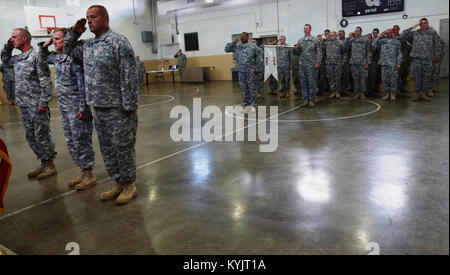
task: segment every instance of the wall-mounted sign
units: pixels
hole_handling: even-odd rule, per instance
[[[398,12],[404,11],[404,0],[342,0],[342,5],[343,17],[348,17],[370,15],[383,13]]]

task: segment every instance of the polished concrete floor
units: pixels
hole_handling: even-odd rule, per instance
[[[170,138],[170,127],[176,120],[169,117],[172,106],[184,105],[192,109],[192,97],[202,98],[202,105],[232,106],[241,102],[238,84],[231,82],[214,82],[206,84],[164,84],[141,87],[137,152],[137,179],[138,197],[126,206],[117,206],[112,202],[100,202],[97,196],[112,185],[105,170],[94,133],[97,167],[95,171],[99,184],[91,189],[79,192],[68,189],[67,181],[77,175],[78,170],[72,163],[66,148],[57,109],[53,109],[51,126],[58,153],[56,161],[59,176],[43,181],[29,181],[25,173],[38,164],[25,139],[18,108],[0,106],[0,121],[6,136],[13,165],[13,173],[5,199],[6,212],[0,219],[0,244],[19,254],[67,254],[66,244],[73,241],[79,244],[81,254],[368,254],[369,243],[377,243],[381,254],[449,254],[449,85],[448,80],[440,80],[438,91],[432,102],[412,102],[410,97],[399,98],[397,102],[387,102],[377,99],[362,102],[322,99],[315,108],[298,109],[299,99],[279,99],[267,94],[260,98],[259,105],[279,105],[279,144],[276,153],[259,153],[260,142],[173,142]]]

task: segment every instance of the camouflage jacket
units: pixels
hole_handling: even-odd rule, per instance
[[[235,55],[235,62],[236,66],[235,67],[237,71],[244,72],[255,72],[257,68],[259,62],[260,52],[260,48],[254,44],[249,42],[243,44],[240,42],[236,43],[232,42],[226,45],[224,50],[228,53],[232,51]]]
[[[347,38],[343,38],[345,39],[339,39],[339,42],[340,40],[343,44],[343,47],[346,55],[346,59],[344,61],[345,64],[349,64],[350,60],[351,51],[349,45],[348,41],[350,40]]]
[[[343,42],[339,40],[335,40],[335,41],[330,40],[325,43],[324,42],[326,54],[326,59],[325,63],[328,64],[340,64],[344,63],[347,58],[347,53]]]
[[[8,65],[2,63],[1,65],[0,63],[0,71],[2,74],[2,81],[5,82],[14,82],[15,80],[14,72],[14,68],[12,66]]]
[[[276,51],[277,53],[277,67],[280,68],[289,68],[291,67],[292,53],[292,48],[287,48],[277,47]],[[288,46],[287,44],[284,46]]]
[[[38,44],[40,48],[39,54],[42,60],[54,65],[55,82],[55,86],[58,102],[59,109],[63,111],[70,111],[75,112],[88,113],[89,109],[86,103],[85,92],[84,72],[81,64],[77,64],[71,57],[65,54],[60,54],[55,52],[50,53],[47,48],[42,47],[44,41]]]
[[[78,40],[80,36],[76,34],[70,29],[65,37],[64,44],[64,52],[76,60],[83,60],[85,83],[86,98],[87,104],[96,107],[110,107],[121,108],[125,110],[137,110],[137,97],[139,89],[139,82],[137,64],[133,50],[127,38],[110,30],[98,37],[79,43]]]
[[[439,58],[441,53],[440,38],[436,31],[432,29],[429,29],[425,31],[420,30],[413,30],[411,27],[403,31],[402,36],[404,39],[412,44],[412,48],[410,56],[414,59],[422,59],[431,61],[434,58]]]
[[[182,69],[185,68],[186,68],[187,64],[187,58],[185,54],[183,54],[179,55],[178,53],[173,57],[177,58],[177,63],[178,67]]]
[[[295,54],[300,55],[299,61],[300,65],[313,66],[317,64],[320,65],[322,58],[322,49],[320,41],[316,38],[312,36],[308,37],[305,36],[298,41],[296,45],[301,47],[299,49],[295,49],[294,52]]]
[[[52,98],[53,89],[48,64],[42,60],[37,52],[32,48],[26,52],[22,53],[18,55],[12,56],[12,49],[6,48],[6,45],[1,53],[2,62],[13,66],[16,82],[15,89],[17,104],[20,107],[35,107],[40,106],[47,107]]]
[[[393,67],[398,66],[398,67],[401,65],[403,57],[401,49],[402,46],[400,41],[397,39],[391,39],[383,38],[378,40],[377,39],[376,45],[375,43],[377,49],[380,53],[380,58],[378,62],[379,65],[386,66],[391,66]]]
[[[258,46],[259,52],[258,62],[256,63],[256,67],[255,71],[258,72],[263,72],[265,68],[264,59],[264,49]]]
[[[370,40],[363,36],[360,36],[362,37],[349,39],[348,43],[351,53],[350,60],[350,64],[355,64],[364,65],[369,64],[371,63],[372,55],[372,46]]]

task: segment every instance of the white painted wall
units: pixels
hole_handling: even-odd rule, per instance
[[[209,8],[186,10],[178,13],[181,49],[184,49],[183,42],[183,33],[192,32],[199,32],[199,51],[186,53],[187,56],[201,56],[223,54],[224,45],[231,40],[231,35],[244,31],[253,33],[255,37],[271,35],[276,35],[278,31],[276,1],[271,0],[249,1],[250,5],[218,6]],[[303,36],[303,26],[307,23],[312,25],[314,34],[322,33],[324,29],[340,30],[339,22],[342,18],[341,0],[279,0],[279,20],[280,34],[286,35],[288,44],[295,44],[299,38]],[[449,2],[442,0],[405,0],[405,12],[347,18],[349,26],[345,29],[347,33],[354,30],[355,26],[361,26],[366,34],[376,27],[382,31],[397,24],[403,29],[407,28],[418,22],[420,18],[427,17],[434,28],[439,29],[439,19],[448,18],[449,10]],[[402,19],[402,14],[408,14],[408,19]]]
[[[151,43],[143,43],[141,39],[141,31],[152,31],[152,24],[150,16],[149,0],[134,0],[136,12],[136,24],[134,24],[135,20],[133,10],[133,0],[79,0],[81,6],[77,7],[67,7],[65,0],[0,0],[0,45],[3,45],[9,39],[11,32],[14,28],[23,27],[26,25],[25,15],[23,6],[28,5],[62,9],[66,9],[67,11],[80,17],[85,17],[85,13],[88,7],[95,4],[99,4],[105,6],[108,10],[110,17],[110,25],[113,30],[126,36],[132,45],[136,55],[140,56],[142,60],[156,59],[158,57],[151,52]],[[93,37],[93,34],[88,31],[81,37],[86,38]],[[34,39],[33,43],[34,45],[42,39]],[[14,54],[20,53],[16,49]]]

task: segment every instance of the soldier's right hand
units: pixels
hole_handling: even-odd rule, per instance
[[[42,46],[44,48],[46,48],[53,44],[53,39],[51,38],[45,42]]]
[[[412,27],[414,29],[418,27],[420,24],[420,22],[416,24]]]
[[[234,42],[234,44],[238,43],[238,42],[240,38],[241,37],[236,37],[233,42]]]
[[[84,18],[82,18],[78,20],[72,28],[72,31],[77,34],[80,35],[86,31],[86,27],[85,27],[87,20]]]
[[[12,36],[11,39],[10,37],[5,45],[6,47],[10,49],[14,47],[12,41]]]

